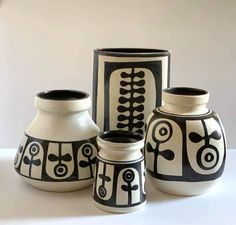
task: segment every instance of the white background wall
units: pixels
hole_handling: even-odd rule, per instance
[[[23,132],[34,116],[35,112],[33,101],[35,93],[44,90],[62,88],[83,90],[92,93],[92,83],[93,49],[103,47],[139,47],[162,48],[172,50],[171,86],[193,86],[209,90],[211,94],[209,106],[220,114],[226,130],[229,148],[236,148],[236,97],[235,93],[236,87],[236,0],[198,0],[194,1],[186,0],[148,0],[142,1],[122,0],[118,1],[106,0],[93,1],[67,0],[0,0],[0,147],[16,147],[20,141]]]

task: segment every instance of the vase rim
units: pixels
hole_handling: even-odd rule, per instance
[[[98,136],[98,140],[101,144],[101,142],[106,145],[116,147],[124,147],[122,148],[132,147],[138,145],[138,146],[141,145],[143,146],[144,142],[144,136],[136,132],[123,130],[111,130],[109,131],[104,131],[104,132],[99,134]]]
[[[35,101],[35,105],[40,109],[44,111],[59,112],[59,113],[82,111],[89,109],[91,105],[91,101],[90,97],[88,93],[82,91],[72,90],[67,90],[63,89],[61,90],[57,89],[59,90],[53,90],[43,91],[36,94]]]
[[[163,92],[168,94],[175,95],[183,96],[198,97],[198,96],[200,97],[205,95],[209,95],[209,92],[203,89],[190,87],[173,87],[169,88],[163,89]]]
[[[90,96],[86,92],[74,90],[60,89],[56,89],[58,90],[49,90],[40,92],[36,94],[37,97],[43,99],[47,100],[60,101],[71,101],[82,100],[87,98]]]
[[[163,49],[145,48],[98,48],[100,49],[95,49],[94,52],[100,55],[115,56],[130,56],[128,57],[137,56],[169,56],[170,54],[171,53],[167,50]]]

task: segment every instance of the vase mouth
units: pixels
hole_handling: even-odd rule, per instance
[[[99,137],[101,139],[104,141],[108,142],[117,143],[135,143],[143,140],[143,136],[140,134],[136,132],[121,130],[113,130],[109,131],[106,131],[100,134]]]
[[[208,91],[202,89],[189,87],[171,87],[173,88],[168,88],[163,90],[164,93],[172,94],[172,95],[189,96],[193,96],[191,97],[197,96],[201,96],[210,94],[208,92]]]
[[[62,89],[64,90],[51,90],[40,92],[36,95],[35,100],[35,104],[40,110],[45,111],[56,112],[60,113],[73,112],[88,110],[89,109],[91,105],[91,101],[90,96],[86,92],[74,90],[66,90]]]
[[[117,56],[137,56],[135,55],[142,56],[166,56],[170,55],[169,51],[164,49],[145,48],[101,48],[99,49],[95,49],[94,51],[95,53],[99,53],[100,55]]]
[[[89,96],[86,92],[73,90],[49,90],[47,91],[39,92],[36,96],[42,99],[58,101],[69,101],[82,100],[88,98]]]
[[[121,130],[109,130],[111,131],[106,131],[102,133],[99,134],[97,138],[98,142],[98,144],[101,148],[108,149],[110,152],[113,148],[114,149],[121,151],[125,151],[130,150],[128,151],[140,150],[143,148],[144,144],[144,136],[136,132]]]
[[[206,105],[209,100],[209,92],[205,90],[197,88],[187,87],[171,87],[173,88],[168,88],[163,90],[162,93],[163,103],[161,107],[162,110],[167,112],[174,113],[179,113],[188,115],[189,114],[195,113],[200,114],[204,114],[210,110],[206,107]]]

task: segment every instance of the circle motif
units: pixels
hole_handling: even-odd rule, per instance
[[[100,185],[98,189],[99,196],[102,198],[104,198],[106,196],[107,192],[106,188],[104,186]]]
[[[35,143],[33,143],[30,147],[29,152],[32,156],[36,156],[39,152],[40,151],[40,147],[39,144]]]
[[[87,144],[83,146],[82,153],[85,157],[91,157],[93,153],[93,151],[92,146],[89,145]]]
[[[57,177],[63,177],[67,174],[68,170],[67,166],[65,164],[59,163],[61,164],[57,164],[54,169],[54,172]]]
[[[156,123],[153,128],[152,139],[156,142],[162,143],[167,141],[171,138],[173,131],[171,123],[167,121],[160,121]]]
[[[130,169],[129,169],[125,171],[124,172],[122,176],[124,181],[128,183],[130,182],[130,183],[134,180],[135,176],[134,172]]]
[[[202,146],[197,153],[197,162],[200,168],[206,170],[210,170],[214,168],[218,164],[219,158],[219,152],[215,146],[210,145],[208,146]]]

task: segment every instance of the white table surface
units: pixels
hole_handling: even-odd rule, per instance
[[[153,188],[149,182],[146,183],[147,197],[147,202],[146,207],[142,210],[134,213],[124,214],[113,214],[104,212],[98,209],[94,206],[91,194],[91,187],[80,191],[67,193],[51,193],[38,190],[24,183],[16,173],[13,164],[16,149],[0,149],[0,224],[8,225],[15,224],[31,224],[35,225],[42,224],[68,225],[73,224],[80,225],[84,224],[88,225],[92,224],[111,225],[117,224],[121,225],[130,224],[128,225],[149,224],[171,225],[174,224],[189,225],[193,224],[200,225],[210,224],[219,225],[236,225],[236,150],[227,150],[227,159],[225,171],[221,179],[211,191],[204,195],[192,197],[180,197],[168,195],[160,192]]]

